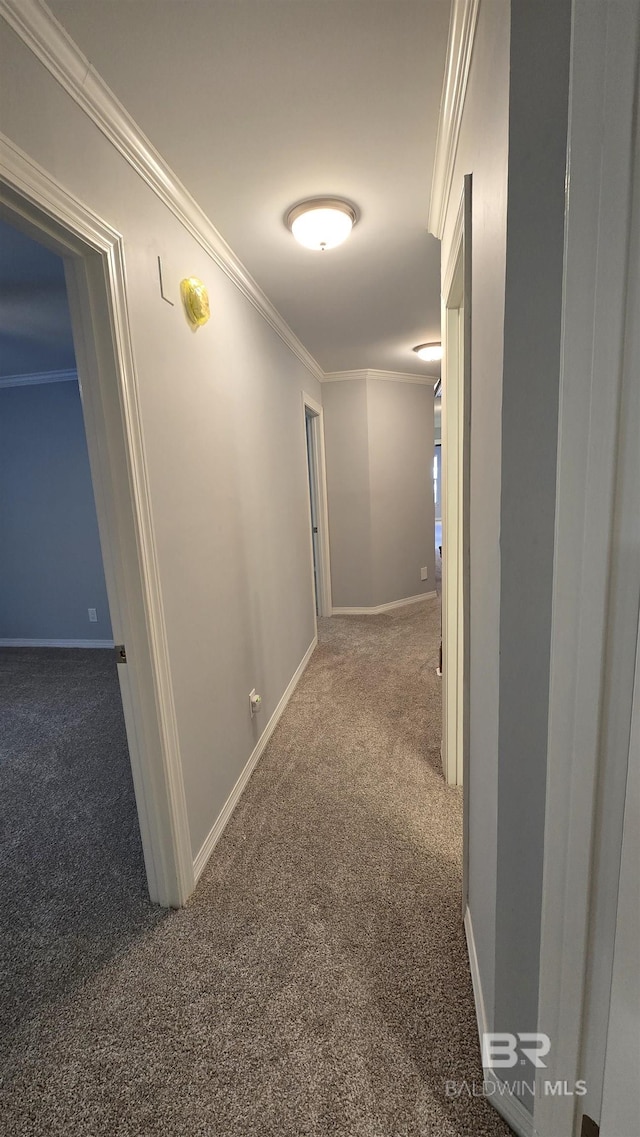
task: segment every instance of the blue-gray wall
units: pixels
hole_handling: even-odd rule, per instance
[[[62,258],[0,219],[0,297],[3,317],[0,321],[0,373],[1,377],[74,369],[75,357]]]
[[[112,638],[100,545],[78,383],[73,381],[0,388],[0,639],[103,640]],[[97,609],[98,623],[89,623],[89,607]]]

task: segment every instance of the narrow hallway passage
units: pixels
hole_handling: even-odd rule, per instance
[[[12,1137],[156,1137],[260,1137],[504,1137],[511,1131],[482,1098],[446,1098],[445,1081],[482,1082],[473,1001],[460,913],[462,794],[445,786],[440,771],[440,682],[435,675],[439,640],[439,604],[434,599],[379,616],[322,620],[318,647],[188,907],[170,914],[137,902],[94,913],[109,926],[109,949],[73,977],[65,968],[55,996],[33,1001],[6,1035],[0,1103],[6,1133]],[[82,944],[71,944],[68,914],[50,918],[42,965],[50,966],[52,954],[82,953]],[[21,950],[21,935],[12,934],[1,968],[9,984]],[[69,827],[82,818],[81,801],[70,802]],[[67,902],[72,911],[76,889],[70,881]],[[69,795],[87,793],[76,778]],[[28,909],[21,918],[28,938]],[[79,881],[84,864],[75,858]]]

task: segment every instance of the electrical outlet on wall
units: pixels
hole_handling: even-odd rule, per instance
[[[94,608],[88,608],[88,616],[90,622],[97,622],[97,610]]]
[[[420,577],[421,581],[426,581],[428,578],[428,568],[427,566],[423,566],[420,571]]]

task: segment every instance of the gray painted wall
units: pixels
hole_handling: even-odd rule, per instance
[[[469,903],[488,1030],[535,1031],[537,1018],[544,813],[559,364],[570,18],[570,0],[513,0],[512,4],[498,0],[481,6],[443,245],[443,261],[446,265],[465,172],[473,175],[472,234],[472,377],[470,524],[470,644]]]
[[[435,517],[432,477],[433,445],[433,386],[372,379],[367,379],[368,394],[369,446],[372,534],[373,604],[377,605],[435,590]],[[421,581],[420,568],[427,566],[427,581]]]
[[[571,0],[511,0],[511,65],[502,437],[500,645],[500,695],[496,965],[495,1029],[530,1032],[537,1029],[539,961],[545,806],[559,378],[562,308],[565,192],[571,17]]]
[[[93,493],[78,384],[74,381],[0,388],[0,638],[110,640],[111,629]],[[88,607],[97,609],[97,623],[88,621]]]
[[[308,492],[301,391],[321,402],[320,385],[249,302],[6,25],[1,25],[0,60],[4,133],[123,236],[127,263],[128,307],[139,388],[139,400],[184,779],[188,819],[194,856],[200,849],[314,636],[314,607],[309,541]],[[172,282],[195,274],[209,287],[212,320],[194,335],[179,306],[172,308],[161,299],[158,286],[157,255],[162,255]],[[263,712],[251,722],[247,696],[254,686],[263,696]]]
[[[332,598],[334,607],[373,607],[431,591],[435,589],[434,508],[431,469],[433,458],[433,388],[427,385],[362,378],[324,384],[323,395],[331,552]],[[428,580],[420,581],[420,567],[427,566]]]
[[[322,388],[330,543],[332,602],[335,607],[373,607],[372,531],[368,425],[368,386],[364,379],[325,383]]]

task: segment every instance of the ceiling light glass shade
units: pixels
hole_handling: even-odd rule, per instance
[[[301,203],[292,208],[286,217],[286,222],[298,242],[305,247],[317,251],[321,251],[338,246],[348,237],[357,218],[355,208],[347,202],[337,199],[314,199]]]
[[[443,352],[441,343],[429,343],[414,347],[413,349],[418,355],[420,359],[426,362],[431,362],[440,361],[443,356]]]

